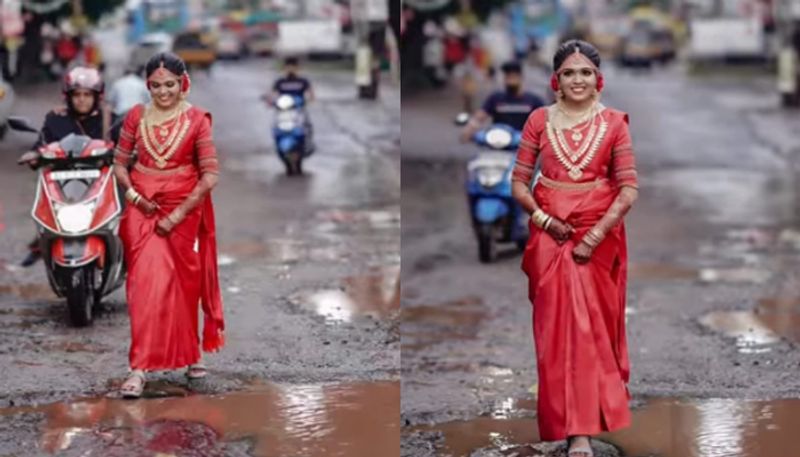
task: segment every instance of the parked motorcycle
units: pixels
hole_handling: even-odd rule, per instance
[[[311,126],[305,108],[305,102],[304,97],[282,94],[274,102],[274,106],[277,110],[273,127],[273,135],[278,155],[285,166],[288,175],[297,175],[302,174],[302,168],[303,160],[311,155],[313,151],[313,141],[311,135]]]
[[[505,124],[494,124],[475,133],[471,141],[482,148],[477,155],[468,162],[467,167],[468,174],[465,186],[474,230],[478,242],[479,260],[484,263],[489,263],[497,258],[497,243],[514,243],[519,250],[524,250],[528,236],[527,224],[529,216],[512,196],[511,177],[515,162],[516,153],[522,133]],[[456,123],[464,124],[467,120],[461,115]]]
[[[124,283],[125,269],[122,244],[118,234],[123,202],[112,168],[114,148],[112,143],[79,135],[71,134],[58,141],[39,148],[41,156],[37,161],[38,179],[32,214],[39,236],[39,243],[51,288],[60,297],[66,298],[70,322],[75,326],[91,325],[94,310],[102,299]],[[8,122],[10,127],[15,130],[39,133],[25,119],[11,117]]]

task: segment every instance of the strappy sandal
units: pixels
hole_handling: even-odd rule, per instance
[[[207,367],[201,363],[196,363],[198,364],[189,365],[186,372],[186,377],[191,380],[200,379],[207,377],[208,373]]]
[[[571,448],[572,440],[575,438],[569,438],[567,441],[567,457],[594,457],[593,450],[591,446],[591,440],[589,437],[589,445]]]
[[[140,398],[144,390],[146,382],[146,378],[144,372],[140,370],[133,370],[120,388],[120,392],[123,398],[130,399],[135,399]]]

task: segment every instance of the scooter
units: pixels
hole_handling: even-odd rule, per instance
[[[524,250],[528,236],[527,222],[529,217],[512,196],[511,187],[511,175],[513,171],[517,151],[522,133],[505,124],[494,124],[475,133],[472,137],[472,142],[483,148],[467,164],[467,179],[465,185],[474,231],[478,241],[478,250],[480,262],[489,263],[497,258],[497,243],[514,243],[520,251]],[[461,114],[456,123],[462,125],[467,122]]]
[[[69,320],[76,327],[86,326],[92,323],[94,311],[104,297],[123,285],[125,276],[122,244],[119,235],[119,225],[124,203],[112,170],[114,147],[113,143],[80,135],[70,134],[59,141],[40,147],[40,157],[37,161],[38,179],[32,214],[39,236],[39,243],[51,288],[57,296],[66,298]],[[15,130],[39,133],[24,118],[9,118],[9,126]]]
[[[277,110],[273,127],[273,135],[278,155],[286,168],[287,175],[301,175],[303,160],[313,154],[313,142],[310,123],[305,108],[305,99],[301,96],[295,96],[287,94],[282,94],[274,102],[274,106]]]

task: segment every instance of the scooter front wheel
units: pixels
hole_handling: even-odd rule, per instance
[[[65,269],[61,271],[63,283],[65,287],[69,320],[72,325],[76,327],[84,327],[90,325],[93,319],[93,311],[96,301],[96,297],[94,283],[95,277],[94,270],[95,266],[93,263],[82,267],[73,269]]]
[[[479,258],[482,263],[491,263],[496,257],[496,241],[494,235],[494,227],[490,224],[482,224],[478,226],[477,231],[479,254]]]

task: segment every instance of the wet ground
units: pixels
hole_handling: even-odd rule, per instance
[[[601,439],[612,444],[602,455],[784,456],[800,410],[800,354],[797,350],[800,285],[795,273],[800,263],[798,236],[798,130],[786,130],[791,115],[778,109],[771,78],[687,77],[679,67],[648,73],[606,69],[605,103],[630,113],[642,189],[635,208],[628,216],[630,271],[627,318],[635,414],[633,429]],[[460,104],[452,92],[403,94],[403,274],[402,372],[403,456],[469,455],[558,455],[558,447],[536,444],[535,412],[536,372],[526,278],[520,269],[520,255],[510,245],[493,265],[479,264],[462,185],[471,148],[457,144],[457,130],[451,122]],[[545,75],[529,71],[530,83],[545,88]]]
[[[128,319],[122,290],[105,299],[102,311],[91,328],[69,328],[63,303],[50,292],[41,263],[26,270],[15,265],[25,256],[25,246],[35,231],[29,215],[35,181],[35,174],[14,164],[17,156],[34,141],[30,136],[13,132],[0,145],[0,363],[3,372],[0,390],[0,455],[36,455],[62,449],[61,455],[141,455],[133,450],[150,442],[161,455],[313,455],[372,456],[373,450],[397,449],[400,348],[399,325],[400,208],[399,91],[387,85],[380,102],[357,101],[351,72],[330,63],[308,69],[319,99],[310,108],[319,149],[305,165],[306,176],[289,179],[271,147],[271,112],[258,99],[277,76],[272,59],[221,63],[210,75],[194,74],[191,101],[213,111],[215,138],[224,171],[215,193],[221,282],[225,305],[228,343],[222,352],[206,356],[210,378],[188,385],[182,372],[155,373],[144,395],[150,398],[139,402],[119,402],[112,397],[127,372]],[[61,99],[56,85],[19,88],[16,112],[37,123]]]

